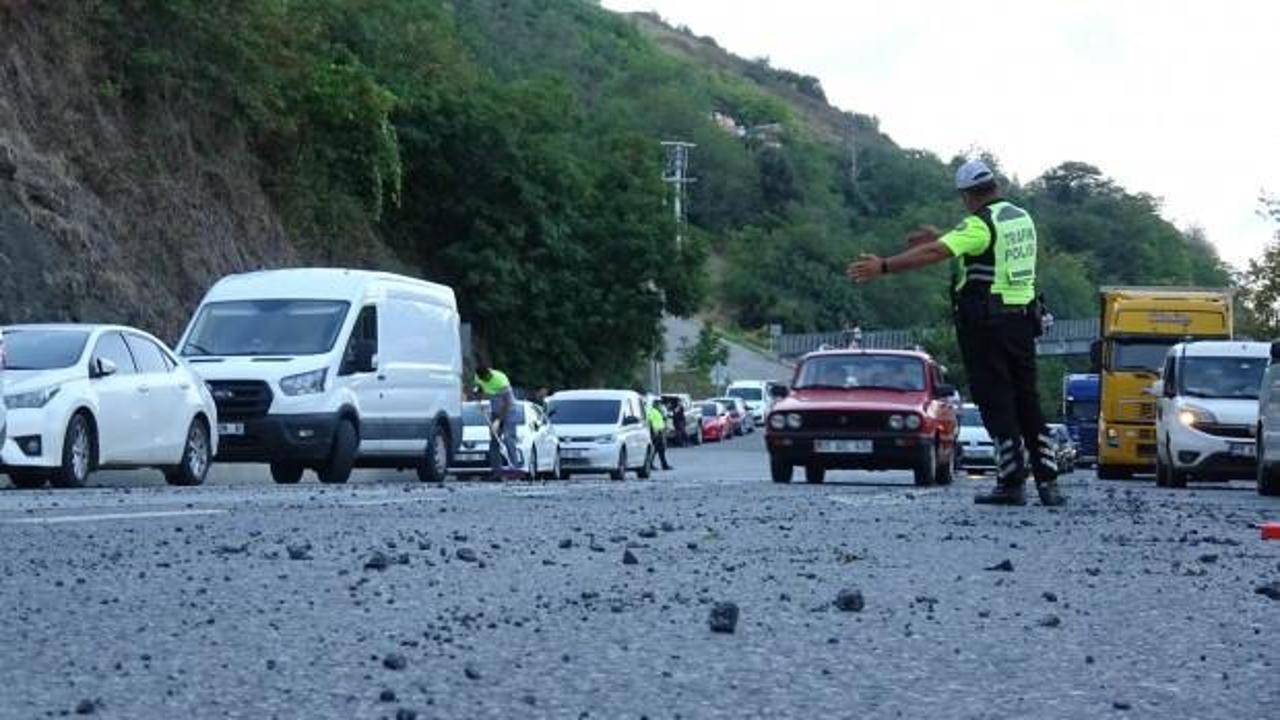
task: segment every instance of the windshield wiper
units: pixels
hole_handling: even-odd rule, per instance
[[[186,355],[191,354],[187,351],[194,351],[200,355],[211,356],[214,354],[206,348],[197,343],[188,342],[184,348],[183,354]]]

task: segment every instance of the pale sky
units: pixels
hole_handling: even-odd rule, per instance
[[[945,159],[974,147],[989,149],[1008,171],[1024,182],[1066,159],[1093,163],[1130,190],[1164,198],[1164,215],[1180,226],[1201,225],[1224,258],[1238,266],[1258,253],[1274,231],[1256,215],[1260,193],[1280,194],[1280,4],[1271,0],[1025,0],[874,2],[867,0],[602,0],[610,10],[654,10],[670,22],[716,38],[720,46],[747,58],[769,56],[774,65],[819,77],[833,105],[880,117],[880,127],[901,145],[931,150]]]

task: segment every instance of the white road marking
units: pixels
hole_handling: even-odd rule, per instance
[[[25,525],[48,524],[59,524],[119,520],[149,519],[191,516],[203,516],[225,514],[228,510],[220,509],[211,509],[207,510],[188,510],[150,511],[130,513],[115,513],[72,515],[4,519],[0,521],[7,524],[21,524]]]

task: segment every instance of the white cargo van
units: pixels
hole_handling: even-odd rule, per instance
[[[206,295],[178,345],[178,352],[208,384],[219,411],[220,461],[269,463],[274,481],[287,484],[297,483],[306,469],[313,469],[324,483],[345,483],[354,467],[414,468],[424,482],[442,482],[461,435],[462,362],[455,293],[448,287],[388,273],[335,269],[290,269],[233,275],[222,279]]]

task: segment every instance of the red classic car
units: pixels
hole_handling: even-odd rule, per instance
[[[770,456],[772,480],[781,483],[790,483],[795,466],[804,467],[807,482],[823,483],[827,470],[912,470],[916,485],[949,484],[952,478],[957,424],[956,411],[950,400],[956,389],[943,381],[943,370],[929,355],[919,352],[869,350],[822,351],[806,356],[797,368],[790,388],[778,387],[774,395],[780,398],[768,415],[766,441]]]
[[[728,408],[722,403],[712,400],[707,400],[700,404],[703,440],[709,442],[713,441],[717,442],[732,438],[736,431],[735,423],[729,412]]]

